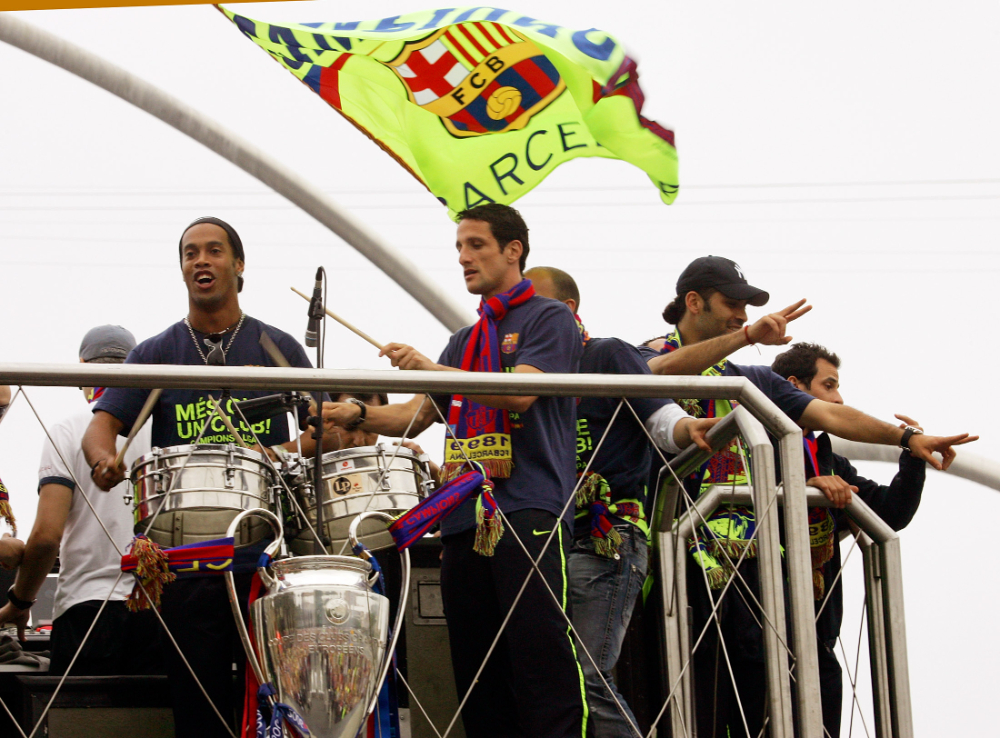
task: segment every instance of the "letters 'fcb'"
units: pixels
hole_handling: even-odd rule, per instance
[[[644,96],[638,82],[638,68],[616,39],[597,29],[577,31],[510,11],[488,7],[439,9],[369,21],[285,24],[259,22],[222,8],[240,31],[272,56],[317,95],[378,144],[445,204],[452,215],[462,209],[491,202],[511,203],[540,183],[555,167],[574,158],[594,156],[624,160],[644,170],[666,204],[674,201],[678,191],[677,157],[673,132],[642,115]]]
[[[534,44],[515,33],[493,23],[466,23],[437,31],[426,39],[405,44],[400,55],[387,64],[397,72],[406,87],[411,101],[442,119],[448,131],[459,137],[523,129],[534,114],[542,110],[566,88],[555,67]]]

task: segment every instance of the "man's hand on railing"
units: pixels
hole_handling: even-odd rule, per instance
[[[839,476],[835,475],[830,475],[826,476],[818,476],[807,479],[806,485],[819,489],[836,508],[843,508],[851,502],[851,494],[858,492],[858,487],[849,484]]]
[[[689,423],[688,428],[691,442],[701,449],[709,452],[713,452],[712,447],[706,439],[707,434],[714,425],[723,419],[721,416],[714,418],[704,418],[694,419]]]

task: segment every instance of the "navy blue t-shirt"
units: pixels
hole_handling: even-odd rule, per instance
[[[494,478],[494,496],[501,511],[508,513],[524,509],[541,509],[560,515],[575,486],[576,400],[571,397],[539,397],[525,413],[510,412],[513,469],[509,478]],[[497,333],[503,370],[510,373],[517,365],[529,365],[545,373],[576,373],[583,350],[579,328],[569,308],[561,302],[535,295],[520,306],[510,310],[498,324]],[[468,501],[442,521],[442,535],[455,534],[475,527],[474,499]],[[452,336],[438,363],[459,368],[472,326],[462,329]],[[450,396],[434,396],[447,419]],[[564,519],[571,524],[574,509],[571,504]]]
[[[577,407],[577,472],[582,474],[600,442],[600,448],[589,469],[604,478],[610,485],[612,501],[637,501],[646,513],[648,471],[652,454],[647,434],[630,410],[623,406],[613,424],[608,428],[620,400],[616,398],[583,397]],[[579,373],[610,374],[650,374],[650,369],[637,349],[618,338],[593,338],[586,345],[580,365]],[[643,422],[671,400],[665,399],[630,399],[630,403]],[[586,510],[581,510],[577,516],[575,536],[589,535],[589,518]],[[608,433],[602,444],[601,439],[607,429]]]
[[[152,445],[158,447],[193,444],[211,411],[207,390],[165,389],[152,413]],[[275,366],[259,342],[261,332],[265,330],[292,366],[307,368],[312,367],[301,345],[288,334],[247,315],[235,338],[223,337],[227,366]],[[159,334],[137,345],[128,355],[126,364],[204,365],[205,361],[199,353],[185,323],[181,320]],[[122,435],[127,435],[146,401],[150,389],[108,388],[91,409],[108,412],[123,423]],[[265,447],[289,441],[288,425],[283,415],[253,425],[253,429],[260,441]],[[253,545],[237,548],[234,563],[234,572],[252,572],[269,539],[265,539]],[[215,417],[211,425],[200,438],[200,443],[231,443],[235,440],[219,418]],[[222,406],[249,446],[254,444],[253,436],[228,402]],[[233,392],[233,400],[248,399],[274,393],[266,390],[241,390]],[[206,356],[209,349],[203,342],[205,334],[195,330],[195,334]],[[219,399],[221,390],[211,391],[213,398]],[[300,407],[300,421],[308,411]],[[196,577],[209,575],[191,574]]]
[[[165,389],[152,413],[152,446],[163,447],[190,444],[194,442],[205,421],[211,413],[207,390]],[[292,366],[306,368],[311,366],[303,347],[289,335],[247,315],[235,338],[223,337],[227,366],[275,366],[259,342],[261,332],[265,330]],[[127,364],[203,365],[205,361],[199,353],[185,323],[181,321],[135,347],[126,359]],[[127,435],[148,397],[149,389],[108,388],[92,409],[108,412],[123,423],[122,435]],[[279,444],[290,440],[284,416],[256,423],[253,428],[263,446]],[[217,416],[200,439],[200,443],[229,443],[235,440]],[[224,403],[224,408],[248,444],[253,445],[253,436],[229,403]],[[240,390],[233,392],[233,401],[274,394],[266,390]],[[203,344],[205,334],[194,331],[204,354],[210,349]],[[220,389],[210,392],[215,399],[220,398]],[[299,409],[303,416],[308,412],[304,409]]]
[[[739,376],[746,377],[757,387],[784,413],[794,422],[798,422],[807,405],[816,398],[798,389],[787,380],[766,366],[739,365],[727,360],[721,376]],[[660,351],[646,346],[637,347],[645,361],[660,355]]]

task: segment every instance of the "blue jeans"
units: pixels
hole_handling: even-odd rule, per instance
[[[628,723],[636,724],[634,716],[613,682],[612,671],[617,661],[634,606],[647,574],[649,553],[645,535],[636,527],[626,523],[615,526],[622,538],[618,560],[595,553],[593,539],[588,535],[575,537],[567,560],[573,623],[578,636],[613,692],[608,691],[590,659],[581,648],[578,657],[584,673],[588,701],[596,738],[633,738],[638,734]],[[627,719],[621,714],[616,699],[627,714]]]

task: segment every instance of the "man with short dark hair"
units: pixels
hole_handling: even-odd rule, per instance
[[[677,320],[676,328],[662,339],[641,347],[653,373],[714,376],[742,376],[750,380],[794,422],[806,429],[831,433],[850,440],[898,446],[940,470],[947,469],[956,455],[953,447],[978,439],[968,434],[945,437],[925,435],[917,428],[898,428],[840,403],[819,399],[800,390],[767,367],[737,365],[726,358],[730,352],[750,343],[786,344],[793,339],[785,334],[788,323],[809,311],[803,300],[747,326],[746,305],[765,305],[770,295],[748,283],[739,265],[722,257],[710,256],[697,259],[686,268],[677,283],[677,296],[671,304],[685,309],[667,309],[665,317]],[[762,636],[759,621],[746,603],[757,596],[759,574],[750,534],[755,526],[755,511],[747,507],[727,506],[711,515],[690,548],[689,596],[698,632],[711,615],[714,605],[704,587],[721,591],[732,577],[731,562],[745,555],[739,570],[743,578],[732,586],[737,592],[749,586],[742,598],[730,593],[718,606],[721,629],[742,703],[742,712],[730,689],[725,669],[715,662],[716,630],[709,629],[695,659],[696,692],[699,696],[698,735],[729,735],[729,731],[742,730],[744,718],[753,736],[759,733],[764,723],[765,687]],[[730,447],[712,457],[692,486],[694,496],[713,484],[747,485],[751,481],[736,440]],[[815,596],[821,600],[826,592],[821,568],[833,555],[832,516],[822,507],[810,511]],[[818,473],[810,444],[806,443],[807,479],[837,505],[843,505],[848,484]],[[686,400],[679,403],[695,417],[721,417],[731,412],[734,402],[719,400]],[[932,454],[941,453],[941,463]]]
[[[39,498],[36,519],[7,605],[0,609],[0,623],[14,623],[22,640],[33,602],[58,557],[60,566],[53,606],[50,674],[63,675],[90,628],[94,627],[73,667],[73,676],[86,676],[150,673],[160,665],[158,626],[149,613],[129,614],[124,602],[133,587],[131,576],[121,576],[119,550],[125,550],[132,537],[132,514],[121,498],[129,491],[125,481],[106,494],[93,483],[80,444],[92,416],[89,412],[75,414],[52,427],[44,443],[39,473]],[[106,325],[93,328],[84,336],[78,355],[81,363],[122,364],[136,341],[130,332],[120,326]],[[148,428],[140,431],[124,457],[129,464],[150,449]],[[88,387],[82,389],[88,402],[93,403],[102,395],[104,389]]]
[[[439,406],[456,438],[447,440],[444,474],[448,479],[464,471],[466,456],[475,458],[492,478],[494,500],[509,528],[496,539],[498,516],[487,516],[485,497],[468,501],[442,520],[442,593],[459,699],[475,683],[461,716],[468,738],[494,738],[512,736],[581,737],[587,732],[587,712],[582,675],[564,613],[532,570],[532,561],[552,538],[537,567],[568,611],[565,556],[571,537],[576,405],[574,398],[496,395],[464,397],[454,396],[415,397],[406,403],[367,408],[344,402],[324,409],[324,418],[343,426],[398,436],[411,424],[416,436],[437,419]],[[481,296],[480,322],[454,334],[436,363],[409,346],[390,342],[381,351],[400,369],[432,371],[506,371],[520,374],[576,372],[584,347],[573,316],[564,304],[538,296],[522,272],[528,248],[528,230],[516,209],[492,203],[459,213],[456,248],[468,292]],[[480,674],[476,675],[505,617],[519,596],[501,640]]]
[[[139,344],[128,356],[128,364],[170,364],[216,366],[274,366],[274,362],[260,344],[260,336],[266,332],[292,366],[311,367],[302,346],[286,333],[245,314],[238,303],[246,260],[242,243],[233,226],[215,217],[199,218],[184,229],[178,245],[181,269],[188,296],[188,315],[159,334]],[[163,588],[162,615],[177,643],[226,723],[232,727],[240,696],[232,681],[232,664],[244,662],[224,584],[219,574],[190,573]],[[125,467],[115,466],[115,437],[128,433],[145,402],[150,390],[109,387],[95,405],[94,414],[82,444],[95,484],[107,490],[124,479]],[[164,389],[152,412],[152,445],[162,448],[190,444],[200,437],[200,443],[229,443],[235,440],[218,417],[205,429],[211,409],[208,390]],[[164,648],[177,736],[229,736],[174,648]],[[245,442],[254,444],[254,434],[261,444],[256,450],[272,456],[271,446],[281,445],[288,451],[297,450],[284,418],[256,423],[251,430],[236,414],[231,402],[266,395],[266,391],[238,391],[221,404]],[[237,548],[234,566],[238,588],[245,601],[258,557],[267,543],[267,538]],[[304,455],[316,449],[311,430],[299,437]],[[336,450],[337,436],[324,434],[324,448]]]
[[[577,493],[574,538],[568,557],[569,581],[575,631],[590,657],[580,654],[596,738],[628,738],[636,735],[636,719],[615,684],[613,673],[636,601],[648,571],[650,536],[646,471],[651,463],[650,435],[665,452],[675,454],[693,442],[711,451],[703,436],[718,419],[693,419],[670,399],[631,399],[631,408],[618,408],[620,399],[583,397],[577,407],[577,475],[587,474]],[[639,351],[617,338],[590,338],[576,316],[585,345],[579,372],[590,374],[650,374]],[[534,267],[524,275],[533,281],[537,294],[564,302],[575,315],[580,305],[580,291],[571,275],[553,267]]]
[[[859,497],[894,530],[899,531],[908,525],[918,509],[925,479],[925,462],[904,450],[899,456],[899,470],[888,487],[860,476],[848,459],[833,452],[828,434],[822,433],[817,437],[806,427],[806,438],[815,444],[819,478],[810,478],[807,483],[819,488],[825,481],[831,489],[827,494],[838,501],[837,509],[833,511],[834,535],[841,531],[847,532],[848,518],[842,508],[850,504],[852,493]],[[834,650],[839,637],[843,616],[843,598],[841,581],[837,576],[841,568],[840,546],[834,545],[832,558],[823,567],[824,589],[830,593],[822,612],[817,612],[817,636],[820,643],[819,654],[824,726],[831,736],[839,736],[840,728],[843,681],[841,669]],[[840,392],[839,357],[818,344],[797,343],[775,358],[771,368],[797,388],[819,399],[836,404],[843,404]],[[896,418],[903,421],[902,428],[912,427],[921,428],[917,422],[897,413]]]

